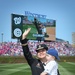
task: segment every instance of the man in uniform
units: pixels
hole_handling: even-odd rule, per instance
[[[43,72],[44,68],[42,63],[45,62],[47,62],[46,57],[47,52],[45,52],[49,49],[48,48],[45,44],[41,44],[37,46],[37,51],[36,49],[38,60],[37,58],[33,58],[29,50],[27,42],[28,40],[27,41],[26,37],[30,31],[31,29],[32,28],[28,28],[23,34],[22,37],[21,42],[23,50],[24,55],[31,69],[32,75],[39,75]]]
[[[31,69],[32,75],[39,75],[43,72],[44,68],[43,63],[46,63],[47,61],[47,59],[46,59],[48,47],[44,44],[40,44],[38,45],[36,50],[38,59],[33,57],[30,51],[29,52],[28,42],[27,44],[28,40],[29,39],[26,39],[27,36],[31,29],[32,28],[28,28],[27,31],[26,29],[22,36],[21,41],[23,51],[25,59],[26,59]]]

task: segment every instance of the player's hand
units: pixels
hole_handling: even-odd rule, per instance
[[[27,28],[29,29],[25,30],[22,36],[22,40],[25,39],[29,32],[30,32],[31,28]]]
[[[39,75],[49,75],[45,72],[43,72]]]

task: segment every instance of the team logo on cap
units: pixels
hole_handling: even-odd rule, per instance
[[[41,49],[45,48],[44,47],[43,48],[40,44],[37,49],[37,50]]]
[[[41,48],[41,45],[39,45],[39,48]]]

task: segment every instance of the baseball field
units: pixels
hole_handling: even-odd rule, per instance
[[[23,26],[23,31],[24,33],[25,29],[31,28],[31,30],[27,37],[29,39],[35,39],[37,38],[32,35],[37,33],[37,30],[34,24],[26,24],[24,25]],[[50,40],[55,41],[56,31],[55,32],[55,27],[46,27],[46,32],[49,37],[45,37],[45,40]]]
[[[0,75],[31,75],[31,71],[29,65],[26,63],[16,63],[14,64],[0,64]],[[57,63],[59,64],[59,70],[61,75],[75,75],[75,62],[61,62]]]

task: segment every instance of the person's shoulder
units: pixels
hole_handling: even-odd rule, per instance
[[[54,61],[50,61],[49,64],[51,64],[56,65],[57,63],[55,60]]]

